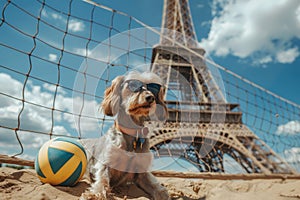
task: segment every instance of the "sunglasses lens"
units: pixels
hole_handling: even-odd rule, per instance
[[[139,81],[135,80],[131,81],[129,81],[128,84],[129,89],[133,92],[137,92],[140,91],[143,86],[143,83]]]
[[[144,83],[138,80],[131,80],[129,81],[128,82],[128,88],[133,92],[137,92],[141,91],[144,85]],[[160,84],[152,83],[148,83],[150,84],[146,84],[148,90],[153,93],[153,95],[157,96],[160,90],[161,86]]]
[[[151,92],[156,96],[157,96],[160,90],[161,86],[161,85],[154,83],[151,83],[147,84],[147,89]]]

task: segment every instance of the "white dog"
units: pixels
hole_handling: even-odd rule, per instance
[[[167,118],[167,109],[163,100],[165,89],[162,85],[161,79],[155,74],[150,72],[141,73],[132,72],[125,76],[118,76],[112,81],[112,85],[106,89],[102,106],[103,113],[109,116],[116,116],[115,124],[104,136],[99,139],[93,139],[83,140],[82,143],[86,148],[88,155],[88,165],[86,173],[92,182],[91,188],[80,197],[83,199],[114,199],[111,192],[114,188],[127,183],[133,183],[156,200],[163,200],[170,199],[167,191],[156,179],[149,171],[153,157],[149,149],[148,128],[144,126],[144,121],[155,117],[156,119],[163,120]]]

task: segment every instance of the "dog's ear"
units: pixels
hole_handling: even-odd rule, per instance
[[[124,78],[124,76],[117,76],[112,82],[111,86],[106,89],[104,94],[104,98],[101,105],[103,111],[105,115],[111,116],[115,116],[118,112],[120,107],[121,89],[121,86],[123,82]]]
[[[165,121],[168,117],[168,113],[166,105],[164,101],[164,99],[166,88],[162,86],[159,93],[158,92],[158,96],[156,100],[158,102],[156,102],[157,104],[156,113],[155,113],[158,119],[158,120],[163,121]]]

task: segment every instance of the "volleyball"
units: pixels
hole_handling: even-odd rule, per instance
[[[44,183],[48,183],[52,185],[71,186],[75,185],[82,177],[85,171],[87,163],[86,153],[83,147],[78,140],[73,139],[69,138],[64,138],[60,137],[58,138],[52,139],[45,143],[40,149],[37,155],[35,162],[35,169],[40,180]]]

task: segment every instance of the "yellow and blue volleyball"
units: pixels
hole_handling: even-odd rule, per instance
[[[60,137],[58,138],[52,139],[47,142],[43,145],[39,151],[35,161],[35,168],[38,176],[42,183],[48,183],[52,185],[71,186],[75,185],[82,177],[85,171],[87,163],[86,153],[83,147],[78,140],[73,139],[69,138],[64,138]]]

